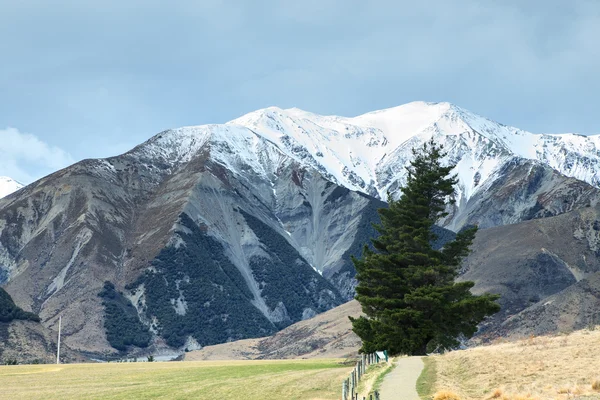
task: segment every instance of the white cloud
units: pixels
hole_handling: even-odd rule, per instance
[[[72,164],[74,162],[71,156],[61,148],[47,144],[34,135],[27,133],[23,133],[14,128],[9,127],[5,129],[0,129],[0,176],[8,176],[25,184],[27,184],[48,174]]]

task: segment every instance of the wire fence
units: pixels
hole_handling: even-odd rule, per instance
[[[383,352],[379,352],[368,354],[362,354],[348,378],[343,381],[342,386],[342,400],[367,400],[366,396],[360,399],[357,392],[359,383],[365,373],[368,366],[379,363],[383,361],[388,362],[387,350]],[[378,391],[376,391],[369,396],[368,400],[380,400]]]

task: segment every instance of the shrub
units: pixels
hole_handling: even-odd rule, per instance
[[[512,400],[537,400],[537,398],[528,393],[529,394],[521,395],[523,394],[518,394],[512,397]]]
[[[600,391],[600,379],[597,379],[592,382],[592,389],[595,391]]]
[[[441,390],[443,391],[439,391],[434,394],[433,400],[461,400],[460,396],[453,392],[448,390]]]

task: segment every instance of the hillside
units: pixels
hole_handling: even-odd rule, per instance
[[[533,220],[515,224],[479,230],[472,247],[472,253],[464,262],[460,279],[471,280],[476,283],[473,292],[478,293],[499,293],[502,310],[485,323],[479,335],[480,340],[498,337],[536,335],[580,329],[599,322],[597,310],[600,303],[600,262],[598,258],[600,247],[600,206],[581,209],[553,217]]]
[[[98,295],[106,282],[112,283],[135,307],[139,319],[153,330],[156,345],[179,348],[203,346],[244,338],[265,336],[344,302],[351,292],[350,256],[360,251],[362,241],[370,235],[379,201],[332,184],[316,172],[304,168],[273,150],[273,175],[266,182],[250,167],[241,176],[208,158],[213,148],[211,144],[184,163],[167,167],[157,158],[148,161],[140,148],[118,158],[82,162],[36,182],[13,196],[0,200],[0,264],[8,281],[5,287],[18,304],[39,314],[45,326],[56,331],[59,311],[65,315],[64,340],[71,347],[90,352],[102,353],[114,346],[106,338],[107,309]],[[329,281],[316,271],[317,267],[337,276]]]
[[[210,360],[280,359],[309,358],[347,358],[357,355],[361,344],[360,340],[351,330],[351,324],[347,316],[358,317],[361,313],[360,305],[357,301],[353,300],[347,303],[307,320],[296,323],[270,337],[238,341],[206,347],[200,350],[188,352],[185,356],[185,361]]]
[[[429,356],[430,371],[434,370],[435,382],[432,392],[448,390],[458,394],[462,400],[488,399],[493,398],[509,400],[514,399],[600,399],[600,360],[594,350],[600,345],[600,330],[585,329],[568,335],[564,334],[555,336],[533,336],[519,341],[503,343],[499,341],[492,345],[451,352],[441,356]],[[596,383],[596,389],[591,388]]]
[[[353,298],[355,270],[350,260],[375,233],[372,226],[387,190],[395,197],[405,177],[405,167],[412,157],[411,149],[432,137],[448,149],[447,161],[457,164],[458,183],[455,205],[441,225],[455,231],[474,223],[483,228],[518,226],[525,221],[541,221],[596,206],[600,197],[596,173],[598,137],[571,135],[537,135],[499,124],[450,104],[417,102],[352,118],[318,115],[298,110],[262,109],[225,124],[185,127],[163,131],[121,156],[80,162],[48,176],[0,200],[0,282],[20,307],[38,314],[44,327],[56,333],[59,313],[65,316],[64,340],[70,347],[98,355],[106,352],[138,354],[155,351],[181,352],[226,342],[271,335],[291,325],[337,306]],[[518,299],[505,319],[582,278],[579,274],[567,283],[542,280],[525,290],[511,288],[509,283],[499,282],[510,301],[513,291]],[[474,254],[483,271],[494,268],[482,255],[494,250],[481,240]],[[563,231],[564,247],[580,248],[581,237]],[[115,302],[99,296],[107,282],[114,287]],[[594,269],[589,249],[584,267]],[[481,287],[496,287],[481,276]],[[494,276],[501,280],[510,275],[501,271]],[[114,332],[129,332],[124,340]],[[541,256],[536,268],[545,267]]]
[[[11,297],[4,289],[0,288],[0,322],[9,323],[16,320],[21,320],[39,322],[40,320],[38,316],[30,312],[26,312],[17,306],[16,305]]]
[[[27,363],[51,363],[56,361],[57,338],[52,336],[52,333],[41,325],[39,317],[31,312],[26,312],[16,306],[12,299],[4,289],[0,288],[0,365],[8,362]],[[84,359],[64,345],[61,360],[70,362]]]
[[[52,332],[39,323],[31,321],[16,320],[10,323],[0,323],[0,365],[11,361],[15,361],[19,364],[52,364],[56,362],[57,340],[57,336]],[[81,354],[72,350],[67,346],[61,343],[61,361],[69,363],[76,362],[83,362],[87,359]]]

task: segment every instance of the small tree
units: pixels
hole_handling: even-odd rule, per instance
[[[389,209],[378,209],[382,223],[375,227],[382,236],[372,240],[374,251],[365,246],[363,258],[353,259],[357,272],[356,298],[361,304],[365,316],[351,319],[354,331],[363,341],[362,352],[372,352],[376,350],[387,349],[393,354],[421,355],[436,348],[448,349],[458,346],[460,337],[471,338],[476,331],[478,324],[487,316],[499,311],[496,295],[474,296],[470,291],[474,282],[455,282],[461,261],[468,253],[477,228],[465,229],[440,250],[433,249],[431,244],[437,237],[431,230],[435,222],[447,215],[446,204],[452,202],[451,198],[457,178],[449,175],[454,166],[441,166],[441,160],[445,155],[440,147],[431,140],[418,149],[413,149],[414,158],[409,167],[406,185],[401,189],[402,195],[397,201],[388,196]]]
[[[148,357],[147,355],[147,361],[150,362],[154,362],[154,358],[153,355],[149,355]]]

